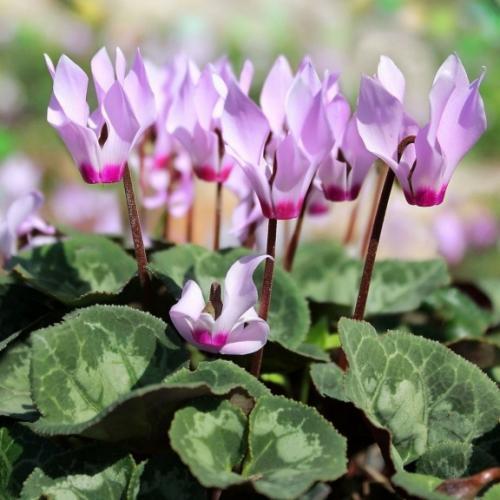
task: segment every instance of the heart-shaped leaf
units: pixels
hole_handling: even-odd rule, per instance
[[[119,294],[136,273],[137,268],[134,260],[120,247],[105,237],[94,235],[72,237],[61,242],[36,248],[22,252],[12,259],[13,271],[22,279],[41,292],[57,299],[65,304],[73,306],[88,304],[92,302],[108,300]]]
[[[281,499],[296,498],[306,491],[318,480],[331,481],[342,475],[346,469],[346,441],[315,409],[279,396],[264,396],[259,399],[250,415],[248,423],[244,415],[227,401],[209,400],[180,410],[176,413],[169,432],[172,446],[202,484],[207,487],[225,488],[250,481],[258,492],[272,498]],[[238,472],[245,456],[242,472]]]
[[[76,433],[108,412],[108,408],[133,390],[162,381],[165,377],[187,360],[187,353],[178,346],[176,338],[167,336],[168,331],[165,323],[147,313],[123,306],[94,306],[68,314],[60,324],[32,333],[32,359],[31,380],[33,400],[43,417],[32,425],[38,432],[67,434]]]
[[[203,399],[191,405],[176,412],[170,428],[169,435],[172,447],[189,467],[194,476],[205,486],[223,488],[245,482],[245,478],[234,471],[241,463],[245,455],[246,446],[245,442],[246,418],[243,412],[226,400]]]
[[[254,477],[254,486],[257,491],[271,498],[295,498],[306,491],[315,481],[333,481],[346,472],[346,440],[313,408],[283,397],[270,396],[259,399],[249,418],[249,454],[243,470],[243,475],[250,478]]]
[[[0,353],[0,415],[13,417],[20,420],[32,420],[37,417],[37,412],[32,400],[31,395],[29,374],[30,366],[30,347],[26,344],[22,343],[19,343]]]
[[[449,276],[443,260],[411,261],[388,260],[377,262],[374,267],[366,309],[366,316],[381,314],[396,314],[416,309],[431,292],[449,283]],[[356,300],[362,269],[362,262],[348,257],[338,245],[332,242],[312,243],[301,246],[297,254],[293,274],[304,296],[321,303],[331,303],[351,309]]]
[[[347,397],[368,416],[375,425],[389,430],[392,436],[393,444],[403,464],[417,461],[417,470],[424,462],[426,472],[435,475],[442,472],[445,467],[453,467],[456,474],[460,474],[454,458],[446,464],[431,461],[433,456],[443,457],[441,449],[451,443],[465,450],[475,439],[489,431],[497,424],[500,411],[500,392],[493,382],[475,366],[455,354],[439,343],[403,332],[391,332],[379,336],[372,326],[365,322],[342,319],[339,324],[342,345],[349,363],[344,385]]]

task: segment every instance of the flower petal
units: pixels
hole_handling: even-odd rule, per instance
[[[244,315],[245,321],[236,326],[229,334],[227,338],[226,343],[220,350],[220,354],[233,355],[243,355],[252,353],[257,351],[263,347],[267,341],[269,333],[269,326],[265,321],[258,317],[253,309]]]
[[[246,256],[239,259],[231,266],[227,273],[224,283],[224,289],[223,308],[220,316],[216,319],[215,328],[215,332],[230,332],[233,328],[235,324],[246,311],[256,304],[258,297],[258,292],[252,278],[254,271],[261,262],[267,258],[266,254],[258,256]]]
[[[261,91],[260,100],[261,109],[267,118],[274,133],[280,135],[283,131],[285,116],[285,102],[288,92],[293,81],[292,71],[288,62],[284,56],[280,55],[276,60],[265,80]]]
[[[190,343],[194,343],[193,334],[193,329],[195,324],[198,320],[205,306],[205,303],[202,292],[199,286],[196,282],[190,280],[186,282],[183,288],[181,297],[177,303],[171,307],[169,312],[171,320],[179,333]]]
[[[233,83],[229,85],[224,108],[221,118],[221,123],[224,140],[230,149],[230,152],[243,163],[247,163],[254,166],[258,166],[263,153],[264,147],[270,132],[270,128],[265,116],[256,104],[240,90],[237,84]]]
[[[362,76],[357,112],[357,121],[358,131],[368,151],[379,157],[390,167],[396,169],[397,165],[395,160],[403,121],[403,107],[401,102],[384,88],[380,82],[370,77]]]
[[[393,61],[388,56],[381,56],[377,70],[377,78],[388,92],[398,99],[402,103],[404,102],[405,86],[405,79],[403,74]]]

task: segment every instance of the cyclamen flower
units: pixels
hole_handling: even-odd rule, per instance
[[[85,182],[90,183],[111,183],[120,181],[131,151],[147,128],[153,123],[155,118],[154,97],[147,78],[142,58],[138,50],[131,70],[126,75],[126,62],[122,52],[118,49],[116,55],[116,63],[114,69],[105,49],[101,49],[92,59],[91,66],[98,102],[98,108],[91,114],[87,102],[88,78],[84,71],[66,56],[62,55],[55,68],[49,57],[45,55],[48,68],[54,83],[47,115],[48,122],[57,130],[77,165]]]
[[[326,77],[324,84],[324,95],[328,120],[332,129],[334,138],[334,145],[330,153],[320,166],[318,173],[325,196],[329,201],[348,201],[356,199],[366,176],[376,157],[368,152],[358,132],[355,113],[351,114],[350,105],[344,96],[339,92],[337,75],[333,74]]]
[[[325,197],[324,193],[321,187],[321,184],[318,179],[314,179],[312,187],[312,190],[308,198],[307,209],[307,214],[310,216],[320,216],[328,213],[330,209],[330,205]]]
[[[262,110],[234,84],[230,84],[221,121],[224,140],[245,173],[259,200],[265,217],[276,219],[290,219],[298,217],[307,191],[320,163],[332,148],[333,138],[323,104],[321,83],[310,62],[305,60],[294,79],[290,80],[290,68],[283,57],[277,60],[265,82],[261,96]]]
[[[153,190],[153,194],[148,194],[143,191],[143,205],[148,209],[154,209],[162,206],[167,207],[168,213],[174,217],[181,217],[185,215],[193,204],[194,194],[194,182],[190,160],[187,153],[183,152],[175,156],[170,160],[161,169],[156,163],[146,160],[145,165],[145,171],[143,177],[147,186]]]
[[[14,255],[22,248],[27,248],[54,241],[56,230],[37,215],[37,214],[44,201],[43,195],[36,190],[17,199],[10,205],[5,214],[3,220],[0,220],[0,258],[5,261]]]
[[[210,352],[233,355],[243,355],[258,351],[266,343],[269,332],[269,325],[258,316],[254,308],[258,298],[258,293],[252,278],[253,273],[256,268],[267,256],[243,256],[230,267],[225,278],[223,300],[220,296],[220,288],[212,286],[211,299],[208,305],[203,297],[202,291],[196,282],[189,280],[184,286],[180,300],[170,310],[170,317],[177,330],[184,339],[201,349]]]
[[[187,152],[191,155],[194,172],[200,179],[211,182],[225,182],[233,168],[234,160],[225,154],[220,129],[220,117],[228,84],[233,84],[248,91],[251,79],[252,69],[247,63],[243,68],[239,83],[235,78],[227,62],[223,60],[219,65],[219,69],[214,65],[207,65],[201,73],[194,65],[190,64],[178,93],[171,106],[167,121],[167,129],[183,146]]]
[[[470,84],[464,68],[457,55],[450,55],[438,70],[429,95],[430,105],[430,122],[420,129],[404,111],[403,103],[405,87],[405,77],[388,57],[381,57],[377,77],[362,77],[357,114],[358,130],[368,150],[380,158],[394,171],[409,203],[421,206],[432,206],[442,203],[453,172],[462,158],[475,143],[486,129],[486,119],[483,102],[478,90],[484,73]],[[414,143],[406,147],[400,161],[397,161],[397,149],[401,140],[411,135],[416,135]]]

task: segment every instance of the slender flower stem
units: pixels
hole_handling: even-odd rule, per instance
[[[293,267],[293,263],[299,242],[305,214],[310,195],[312,191],[313,183],[314,178],[310,184],[306,193],[301,209],[299,216],[297,220],[293,234],[288,244],[283,263],[283,266],[286,271],[291,272]]]
[[[170,238],[170,226],[171,218],[168,209],[166,209],[164,213],[163,222],[163,237],[164,241],[168,242]]]
[[[248,234],[243,243],[243,247],[251,249],[254,247],[256,240],[256,232],[257,226],[256,222],[252,222],[249,227]]]
[[[384,220],[387,207],[395,176],[392,170],[388,169],[383,186],[372,227],[362,275],[357,299],[353,315],[353,319],[362,320],[364,316],[369,289],[377,251]]]
[[[187,213],[186,218],[186,242],[188,243],[192,243],[193,239],[194,221],[194,199]]]
[[[220,246],[220,232],[221,226],[222,204],[222,182],[217,182],[216,192],[215,211],[214,241],[213,247],[214,251],[219,250]]]
[[[371,278],[373,270],[387,207],[395,177],[395,175],[392,169],[388,169],[380,196],[372,227],[362,275],[357,299],[354,311],[353,318],[359,320],[364,318],[365,311],[370,285]],[[397,157],[399,162],[406,147],[415,141],[415,136],[408,136],[399,143]]]
[[[342,242],[345,247],[350,244],[354,235],[357,223],[359,211],[359,198],[355,201],[350,214],[348,224]]]
[[[259,311],[259,315],[263,320],[267,321],[271,300],[273,276],[274,271],[277,224],[277,219],[268,219],[267,251],[267,255],[270,256],[266,259],[261,293],[261,299]],[[250,363],[250,371],[255,377],[259,377],[261,369],[263,354],[263,347],[261,349],[253,354],[252,355]]]
[[[141,285],[147,296],[150,283],[150,278],[147,269],[148,262],[143,241],[141,225],[137,209],[130,170],[126,163],[124,172],[123,181],[127,205],[128,214],[133,241],[138,270],[138,274]]]
[[[377,180],[372,200],[372,204],[370,210],[370,217],[366,226],[361,247],[361,257],[365,258],[368,248],[369,241],[376,214],[377,207],[383,187],[384,183],[384,178],[383,173],[379,171],[377,174]]]

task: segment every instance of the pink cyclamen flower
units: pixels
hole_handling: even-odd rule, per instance
[[[338,85],[338,74],[327,75],[324,81],[323,89],[327,115],[334,137],[334,145],[330,153],[320,166],[318,173],[325,196],[329,201],[350,201],[356,199],[367,174],[375,159],[374,155],[367,150],[357,130],[356,114],[351,114],[350,106],[346,98],[340,93]]]
[[[320,163],[331,150],[333,143],[332,133],[325,112],[320,81],[310,62],[305,60],[294,79],[290,79],[290,71],[285,59],[280,57],[273,67],[263,87],[261,99],[262,110],[234,84],[230,84],[221,120],[224,139],[231,153],[237,160],[258,198],[265,218],[290,219],[298,217],[307,191]]]
[[[239,259],[230,267],[225,278],[223,300],[216,294],[212,294],[210,302],[206,303],[199,285],[190,279],[184,286],[181,298],[170,310],[170,317],[178,332],[190,343],[205,351],[233,355],[244,355],[257,351],[266,343],[269,332],[269,325],[258,316],[254,308],[258,298],[258,294],[252,276],[256,268],[267,256],[246,256]]]
[[[55,68],[49,57],[45,55],[47,65],[53,80],[53,91],[49,105],[47,116],[48,122],[57,130],[77,165],[85,182],[90,183],[111,183],[120,181],[131,151],[147,128],[154,122],[155,116],[154,97],[148,81],[142,58],[138,50],[131,70],[126,75],[126,62],[122,52],[117,49],[115,69],[105,49],[101,49],[92,60],[91,65],[98,103],[97,108],[91,115],[87,101],[88,78],[83,70],[66,56],[62,55]]]
[[[191,156],[195,174],[201,179],[210,182],[225,182],[229,176],[235,161],[225,153],[223,143],[221,139],[220,119],[228,84],[233,84],[248,91],[252,74],[247,63],[244,67],[239,82],[234,76],[227,62],[223,60],[215,65],[208,64],[201,73],[191,62],[185,72],[183,81],[169,111],[167,122],[167,129],[183,146]]]
[[[321,187],[321,183],[318,178],[313,181],[312,190],[308,198],[307,211],[308,216],[320,216],[325,214],[329,212],[330,208],[330,204],[325,197],[323,190]]]
[[[49,225],[41,218],[37,214],[44,201],[43,195],[37,191],[33,191],[16,199],[9,207],[0,223],[0,258],[5,261],[17,253],[21,248],[27,248],[54,241],[55,229]]]
[[[265,219],[262,213],[261,206],[255,193],[247,181],[247,179],[242,169],[238,168],[232,170],[232,171],[225,186],[238,197],[239,201],[233,212],[231,234],[237,238],[240,244],[245,245],[250,244],[249,238],[254,237],[258,237],[258,231]],[[256,248],[261,248],[258,244]]]
[[[144,184],[144,188],[150,188],[151,194],[143,192],[143,205],[148,209],[154,209],[160,207],[166,207],[170,215],[177,218],[185,215],[193,204],[194,196],[194,182],[189,155],[183,151],[169,159],[166,164],[160,167],[158,164],[149,160],[145,162],[145,171],[143,174]]]
[[[362,77],[357,114],[358,131],[367,149],[385,162],[395,173],[409,203],[421,206],[432,206],[442,203],[453,172],[462,158],[475,143],[486,129],[486,119],[483,102],[479,92],[479,87],[484,74],[471,83],[458,56],[454,54],[448,57],[437,72],[429,95],[430,105],[430,119],[427,125],[420,127],[405,113],[403,104],[405,80],[401,72],[388,57],[381,58],[376,77]],[[397,161],[397,149],[401,139],[415,134],[415,142],[406,147],[400,161]]]

